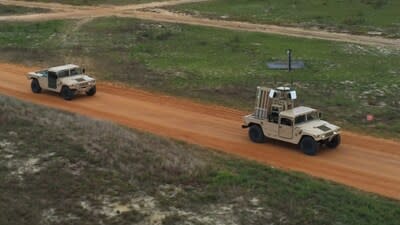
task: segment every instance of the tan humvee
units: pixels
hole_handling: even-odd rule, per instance
[[[249,136],[252,141],[258,143],[265,142],[266,138],[270,138],[299,145],[302,151],[306,154],[311,155],[315,155],[322,143],[330,148],[335,148],[339,145],[341,140],[340,133],[340,128],[321,119],[321,113],[315,109],[303,106],[295,107],[296,92],[286,87],[280,87],[276,89],[272,89],[264,87],[258,87],[257,92],[256,105],[254,113],[244,117],[244,123],[243,128],[249,128]]]
[[[47,90],[59,93],[66,100],[70,100],[77,94],[81,93],[85,93],[89,96],[93,96],[96,92],[96,80],[93,78],[85,74],[85,70],[76,65],[68,64],[69,65],[58,66],[35,72],[28,73],[27,78],[31,80],[31,88],[33,93],[39,93],[43,90]]]

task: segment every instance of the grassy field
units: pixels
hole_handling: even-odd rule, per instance
[[[397,224],[400,213],[400,203],[329,182],[315,179],[302,174],[285,172],[208,150],[121,127],[108,122],[92,120],[88,118],[33,105],[0,95],[0,224],[16,225],[57,224],[244,224],[365,224]]]
[[[84,65],[93,74],[100,79],[123,82],[136,87],[187,97],[201,101],[215,103],[251,111],[254,101],[255,90],[258,85],[276,86],[290,84],[292,77],[299,96],[299,103],[308,105],[322,109],[326,118],[346,128],[374,135],[400,138],[400,102],[397,94],[400,89],[400,52],[394,49],[369,47],[358,45],[244,32],[239,32],[201,27],[147,22],[133,19],[104,18],[92,21],[79,27],[73,22],[58,21],[38,23],[2,23],[0,27],[0,59],[38,66],[46,66],[70,62]],[[285,51],[288,47],[294,50],[294,59],[300,59],[305,61],[307,68],[289,73],[285,71],[274,71],[266,69],[266,62],[273,60],[286,60]],[[370,123],[365,120],[367,114],[373,114],[376,119]]]
[[[353,33],[382,32],[383,35],[390,37],[400,37],[400,17],[397,15],[400,8],[400,1],[380,0],[354,0],[350,1],[332,0],[215,0],[207,2],[187,4],[171,7],[174,10],[200,16],[204,16],[212,18],[247,21],[255,23],[262,23],[283,25],[288,26],[315,27],[337,31],[347,31]]]
[[[15,6],[11,6],[0,4],[0,16],[12,15],[16,14],[20,14],[37,13],[44,13],[49,11],[50,10],[38,8],[32,8]]]
[[[104,4],[115,5],[130,4],[134,4],[150,2],[154,2],[154,0],[29,0],[27,1],[42,2],[57,3],[75,5],[95,5]],[[159,1],[166,1],[164,0],[156,0]]]

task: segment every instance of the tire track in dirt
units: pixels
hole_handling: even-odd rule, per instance
[[[0,0],[0,4],[7,5],[11,5],[24,7],[35,8],[42,8],[56,11],[75,10],[89,9],[93,9],[93,7],[87,6],[78,6],[63,4],[59,3],[37,2],[29,1],[9,0]]]
[[[236,110],[218,106],[198,104],[190,101],[160,94],[154,94],[143,91],[105,83],[98,83],[98,94],[93,97],[79,97],[70,102],[65,101],[56,95],[49,93],[35,94],[31,93],[29,82],[24,76],[27,72],[36,69],[12,64],[0,64],[0,93],[16,97],[27,101],[85,115],[93,118],[110,120],[123,125],[160,135],[208,147],[273,166],[285,169],[303,172],[316,177],[324,178],[364,190],[400,200],[400,143],[393,141],[369,137],[347,132],[343,132],[343,144],[336,150],[325,150],[315,157],[310,157],[303,154],[294,146],[278,143],[254,144],[249,141],[246,130],[241,129],[242,117],[246,112]]]
[[[219,20],[195,17],[188,15],[175,13],[161,9],[155,9],[151,11],[141,11],[123,12],[117,15],[123,17],[129,17],[162,22],[187,24],[191,25],[204,26],[225,29],[272,34],[274,34],[303,38],[324,40],[340,42],[344,42],[367,45],[374,46],[384,46],[400,48],[400,39],[392,39],[377,37],[330,32],[319,30],[312,30],[300,28],[263,24],[255,24],[246,22]]]
[[[301,28],[277,26],[278,25],[256,24],[236,21],[214,20],[205,18],[195,17],[188,15],[175,13],[165,10],[155,8],[175,5],[189,3],[206,1],[208,0],[176,0],[130,5],[117,6],[105,5],[80,7],[55,3],[42,3],[21,1],[9,0],[0,0],[0,4],[17,5],[31,7],[40,7],[63,12],[54,12],[39,14],[22,15],[0,16],[0,21],[42,21],[60,19],[80,19],[89,17],[93,18],[111,16],[128,17],[161,22],[187,24],[192,25],[213,27],[217,28],[252,32],[256,32],[312,39],[317,39],[340,42],[344,42],[375,46],[382,46],[400,48],[400,39],[391,39],[379,37],[330,32],[321,30],[313,30]],[[150,11],[145,9],[152,9]]]

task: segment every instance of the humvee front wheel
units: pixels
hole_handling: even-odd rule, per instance
[[[32,79],[31,84],[31,88],[33,93],[40,93],[42,89],[40,86],[40,85],[37,79]]]
[[[249,131],[249,137],[251,140],[252,141],[256,143],[261,143],[265,142],[265,136],[262,129],[259,125],[251,125]]]
[[[95,95],[96,91],[96,86],[93,86],[91,89],[86,92],[86,93],[88,96],[92,96]]]
[[[61,95],[65,100],[72,100],[73,96],[74,98],[74,93],[69,87],[65,86],[63,88],[62,86]]]
[[[340,134],[338,134],[332,138],[331,141],[327,142],[326,145],[327,147],[331,148],[335,148],[340,145],[341,141],[341,137]]]
[[[300,144],[300,148],[305,154],[310,155],[312,156],[316,154],[319,148],[319,143],[315,141],[312,137],[306,136],[301,140]]]

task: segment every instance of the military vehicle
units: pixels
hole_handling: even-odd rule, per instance
[[[297,95],[295,91],[287,87],[279,87],[275,89],[264,87],[258,87],[257,90],[255,112],[244,117],[244,123],[243,128],[249,128],[249,137],[253,142],[262,143],[268,138],[274,139],[299,145],[300,149],[307,155],[315,155],[322,144],[330,148],[335,148],[341,143],[340,128],[321,119],[321,113],[317,110],[309,107],[301,106],[295,106],[295,102]]]
[[[96,80],[93,78],[85,74],[85,70],[76,65],[69,64],[67,65],[53,67],[36,72],[32,72],[28,73],[27,78],[31,80],[31,86],[32,92],[36,93],[40,93],[42,90],[46,90],[59,93],[66,100],[71,100],[74,96],[78,94],[83,93],[89,96],[95,95],[96,91]]]

